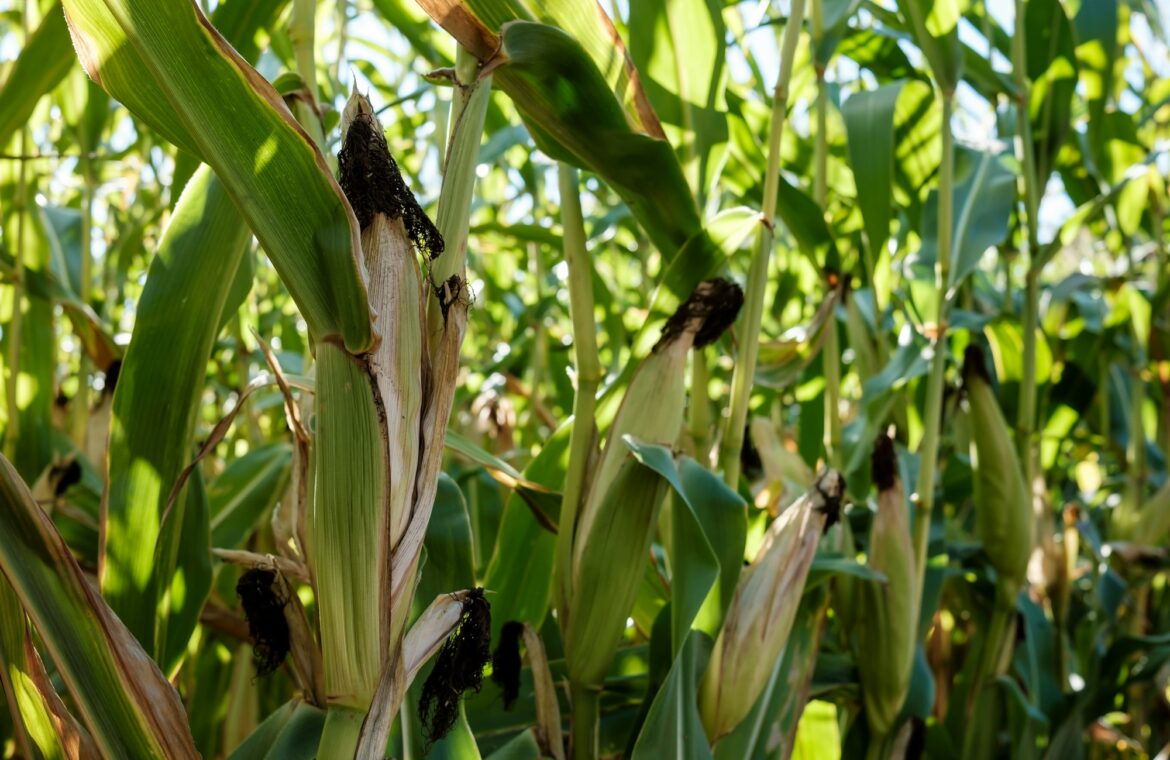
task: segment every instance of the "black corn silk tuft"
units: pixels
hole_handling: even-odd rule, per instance
[[[451,275],[447,280],[433,287],[445,324],[448,317],[448,313],[451,307],[462,300],[468,298],[464,280],[458,275]]]
[[[83,473],[82,468],[78,460],[75,458],[59,468],[54,468],[52,475],[58,476],[53,488],[54,496],[62,496],[71,486],[81,482]]]
[[[426,732],[428,742],[433,743],[442,738],[452,728],[457,717],[460,700],[464,692],[471,690],[478,693],[482,685],[484,667],[491,661],[490,606],[481,587],[468,592],[462,603],[462,615],[458,626],[441,648],[432,671],[424,683],[418,709],[418,714]]]
[[[289,600],[280,598],[275,589],[276,571],[260,568],[255,568],[245,572],[239,579],[236,588],[249,625],[249,633],[253,640],[253,657],[258,676],[265,676],[277,670],[288,655],[290,648],[290,637],[288,624],[283,609]]]
[[[893,440],[884,432],[878,434],[875,440],[871,461],[872,480],[881,492],[894,487],[898,474],[898,466],[896,453]]]
[[[717,278],[701,282],[687,299],[667,321],[663,328],[661,337],[654,347],[655,351],[670,344],[687,329],[688,324],[698,319],[700,324],[695,335],[694,346],[701,347],[714,342],[734,323],[744,302],[744,293],[739,285],[727,279]]]
[[[122,359],[113,359],[104,372],[104,378],[103,395],[107,396],[111,396],[115,389],[120,373],[122,363]]]
[[[492,679],[499,687],[502,693],[504,709],[509,711],[519,696],[521,663],[519,643],[524,630],[523,622],[509,621],[502,626],[499,641],[492,657]]]
[[[963,369],[962,369],[964,381],[967,382],[973,377],[977,377],[982,379],[986,382],[991,383],[991,378],[986,363],[984,353],[980,347],[974,344],[969,344],[965,350],[964,355]]]
[[[844,480],[838,477],[834,482],[834,486],[827,490],[821,489],[819,481],[815,486],[825,503],[816,509],[826,515],[826,520],[823,531],[825,534],[836,523],[840,520],[842,507]]]
[[[742,473],[750,479],[754,479],[756,475],[763,472],[763,464],[759,452],[751,438],[750,431],[750,423],[744,429],[743,443],[740,453],[740,461]]]
[[[349,126],[345,142],[339,154],[340,184],[363,230],[372,222],[375,214],[381,213],[392,219],[401,218],[408,235],[417,250],[431,261],[443,252],[445,243],[437,229],[419,205],[404,180],[397,164],[391,155],[383,133],[373,116],[361,113]]]

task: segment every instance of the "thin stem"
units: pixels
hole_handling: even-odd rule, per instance
[[[577,385],[570,442],[569,460],[564,484],[560,525],[557,541],[554,593],[561,630],[566,630],[572,597],[571,559],[573,551],[575,522],[582,498],[588,465],[596,446],[594,416],[597,390],[603,376],[597,347],[592,278],[592,262],[586,249],[584,224],[578,191],[578,177],[576,169],[566,164],[559,164],[558,169],[564,245],[568,274],[571,319],[573,327],[573,345]]]
[[[834,468],[840,468],[842,435],[840,413],[840,392],[841,376],[839,336],[836,323],[836,309],[835,305],[827,320],[822,358],[826,383],[824,401],[825,433],[824,445],[827,462]],[[818,60],[816,64],[817,93],[816,98],[816,126],[814,152],[814,198],[823,218],[827,213],[827,167],[828,145],[827,125],[828,99],[825,84],[825,63]],[[819,48],[823,35],[822,0],[811,0],[811,20],[814,48]],[[827,297],[835,299],[835,293],[830,292]]]
[[[548,346],[547,331],[539,305],[542,298],[544,271],[540,244],[531,241],[527,246],[529,278],[532,284],[532,303],[537,306],[534,312],[535,318],[533,324],[533,342],[529,378],[532,408],[542,408],[543,402],[542,385],[548,376]],[[542,172],[535,171],[531,188],[533,204],[533,223],[539,224],[542,208]],[[534,420],[539,418],[535,412],[528,416]]]
[[[986,730],[986,726],[982,721],[974,720],[975,709],[985,685],[997,675],[1000,657],[1014,612],[1014,594],[1007,593],[1001,589],[997,589],[995,606],[991,613],[986,632],[982,637],[982,645],[976,670],[968,694],[966,710],[967,716],[963,757],[970,757],[978,734]]]
[[[783,33],[778,77],[773,97],[761,220],[749,270],[741,330],[737,337],[737,358],[733,374],[730,412],[721,445],[721,461],[725,482],[732,488],[737,488],[740,472],[740,455],[742,450],[745,426],[759,347],[759,337],[769,262],[772,253],[774,237],[773,223],[778,195],[779,179],[780,143],[785,121],[793,61],[805,10],[805,0],[792,0],[790,15]]]
[[[597,756],[598,724],[600,693],[592,688],[573,685],[571,689],[571,707],[572,711],[571,730],[571,755],[574,760],[595,760]]]
[[[922,586],[926,565],[932,509],[934,505],[934,487],[941,431],[942,400],[947,353],[946,335],[950,301],[949,289],[950,263],[952,240],[954,163],[951,121],[953,110],[953,93],[943,91],[942,96],[942,150],[939,187],[937,260],[935,269],[937,305],[935,331],[931,346],[932,356],[927,388],[924,415],[925,430],[919,448],[921,462],[917,487],[917,506],[914,529],[915,565],[918,575],[917,598],[921,599]]]
[[[5,435],[5,454],[10,460],[14,458],[15,450],[20,433],[20,424],[17,392],[22,338],[22,307],[25,275],[24,260],[25,219],[27,212],[27,187],[26,164],[21,162],[18,177],[18,182],[14,198],[14,209],[16,213],[16,244],[14,252],[15,265],[13,275],[12,318],[7,328],[10,332],[8,343],[9,352],[8,363],[9,372],[6,387],[8,420]],[[20,130],[20,153],[25,154],[28,136],[27,127]]]
[[[460,47],[456,54],[456,86],[449,119],[449,138],[443,164],[443,181],[436,217],[436,225],[445,242],[444,252],[432,262],[429,278],[432,284],[443,283],[453,276],[463,277],[472,198],[476,177],[475,173],[491,85],[491,76],[479,78],[479,63],[475,56]],[[428,303],[428,335],[432,343],[432,355],[443,334],[444,317],[438,298],[429,298]]]
[[[1151,189],[1150,198],[1150,207],[1153,224],[1153,234],[1157,255],[1157,290],[1161,292],[1167,283],[1167,278],[1170,273],[1170,267],[1167,260],[1170,253],[1166,244],[1166,239],[1164,229],[1164,212],[1161,199]],[[1162,384],[1162,390],[1163,402],[1160,406],[1160,415],[1156,437],[1162,452],[1170,451],[1170,403],[1170,399],[1167,395],[1165,384]]]
[[[1023,462],[1025,479],[1030,491],[1035,480],[1033,443],[1036,409],[1036,336],[1038,320],[1038,270],[1034,261],[1038,250],[1038,219],[1039,193],[1034,146],[1028,109],[1031,95],[1031,86],[1027,76],[1025,5],[1024,0],[1015,0],[1015,30],[1012,43],[1013,74],[1017,91],[1017,148],[1024,168],[1022,178],[1026,231],[1027,269],[1026,273],[1023,336],[1023,377],[1020,385],[1017,430],[1017,450]]]
[[[298,100],[295,106],[297,119],[310,135],[332,166],[335,161],[334,157],[325,150],[325,137],[320,121],[318,107],[319,96],[315,60],[315,14],[317,6],[315,0],[294,0],[288,33],[293,48],[297,69],[308,95],[308,103]]]
[[[82,201],[80,228],[80,286],[81,292],[77,294],[83,304],[89,305],[92,283],[92,252],[91,248],[94,189],[94,181],[91,161],[83,158],[80,162],[83,174]],[[92,367],[88,357],[83,351],[79,358],[78,387],[73,402],[71,424],[71,434],[74,441],[80,446],[84,446],[89,414],[89,386]]]

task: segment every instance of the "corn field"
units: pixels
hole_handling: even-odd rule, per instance
[[[1170,758],[1170,4],[1152,0],[4,0],[0,19],[0,758],[457,759]]]

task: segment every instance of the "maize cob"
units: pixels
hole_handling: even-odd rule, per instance
[[[686,403],[685,382],[687,353],[692,346],[703,346],[715,340],[734,320],[743,302],[743,293],[739,286],[726,280],[717,279],[702,282],[665,325],[662,336],[632,378],[610,430],[603,455],[576,528],[577,535],[588,535],[609,489],[628,454],[619,442],[627,434],[650,443],[673,446],[679,437],[684,419]],[[577,564],[586,542],[577,540],[575,555]]]
[[[992,565],[997,572],[1002,589],[1012,598],[1024,579],[1033,542],[1031,500],[1011,434],[991,386],[982,351],[975,345],[966,349],[964,364],[964,379],[970,411],[972,465],[974,472],[975,530]]]
[[[761,694],[776,660],[781,654],[788,640],[820,537],[837,518],[845,483],[839,472],[831,469],[821,472],[810,490],[789,507],[770,525],[765,539],[752,563],[741,575],[703,678],[699,693],[699,710],[708,739],[713,742],[731,732],[748,714]]]
[[[570,676],[576,685],[599,686],[618,646],[641,576],[667,484],[660,478],[651,475],[631,456],[622,440],[627,435],[652,443],[673,446],[681,432],[685,411],[686,352],[693,346],[711,343],[733,322],[744,299],[740,287],[726,280],[709,280],[701,283],[665,326],[662,337],[636,371],[613,422],[607,443],[574,533],[571,587],[572,591],[569,619],[563,622]]]
[[[354,90],[343,112],[343,147],[339,155],[340,182],[359,222],[371,310],[375,313],[379,339],[371,353],[358,357],[331,343],[318,344],[317,435],[313,448],[314,494],[307,541],[317,591],[327,699],[331,705],[363,713],[374,693],[387,655],[396,648],[405,619],[391,604],[391,552],[404,534],[412,513],[420,447],[420,430],[427,365],[421,272],[413,248],[432,254],[442,250],[442,242],[404,184],[368,99]],[[330,722],[350,738],[354,715],[339,716]]]
[[[867,566],[885,576],[886,581],[857,584],[856,658],[860,674],[864,705],[873,743],[891,732],[905,699],[909,688],[916,642],[917,599],[913,549],[903,487],[899,477],[893,441],[884,432],[877,437],[872,460],[872,478],[878,489],[878,509],[871,526]]]

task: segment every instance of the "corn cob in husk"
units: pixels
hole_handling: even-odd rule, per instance
[[[685,374],[687,354],[691,347],[712,342],[733,322],[744,299],[740,287],[726,280],[710,280],[702,283],[669,321],[653,351],[636,370],[614,420],[604,450],[575,528],[570,582],[571,596],[569,619],[563,622],[570,678],[578,685],[598,686],[603,679],[619,643],[642,573],[667,484],[637,463],[622,439],[628,437],[672,447],[681,433],[686,405]]]
[[[867,720],[873,741],[878,741],[892,730],[909,689],[915,649],[918,608],[914,554],[904,492],[898,470],[893,441],[883,433],[876,439],[872,462],[872,478],[878,489],[878,509],[871,526],[867,563],[869,568],[885,576],[884,582],[857,583],[855,587],[856,620],[852,630],[856,631],[855,647]]]
[[[825,470],[818,476],[812,488],[784,511],[769,527],[766,537],[751,565],[742,572],[702,681],[699,693],[700,715],[709,740],[714,742],[731,732],[748,714],[761,694],[776,660],[781,654],[788,640],[820,537],[837,518],[844,489],[843,477],[835,470]]]

